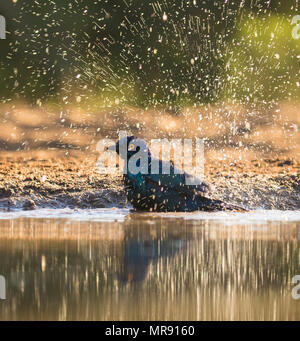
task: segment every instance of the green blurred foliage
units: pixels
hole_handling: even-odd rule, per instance
[[[224,95],[229,98],[238,100],[244,103],[251,102],[264,103],[268,103],[274,100],[283,100],[293,98],[300,98],[300,40],[292,39],[291,32],[291,22],[287,17],[275,15],[259,17],[248,15],[246,18],[241,20],[233,41],[228,48],[225,68],[224,79],[226,76],[226,85],[224,89]]]
[[[3,101],[22,99],[32,102],[78,103],[94,106],[110,106],[122,104],[144,106],[166,105],[171,107],[219,101],[227,99],[248,104],[262,102],[267,104],[284,99],[299,99],[299,40],[292,40],[291,18],[300,12],[298,1],[260,0],[215,1],[181,0],[158,0],[154,1],[132,0],[81,0],[71,1],[53,0],[45,2],[40,0],[31,1],[19,0],[15,2],[9,1],[0,4],[0,13],[7,18],[8,39],[0,41],[0,96]]]

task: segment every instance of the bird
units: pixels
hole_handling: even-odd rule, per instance
[[[127,199],[136,211],[161,212],[183,212],[206,211],[246,211],[244,208],[224,202],[221,200],[213,199],[207,196],[210,186],[206,181],[199,181],[199,185],[192,185],[186,184],[186,180],[189,175],[185,172],[179,172],[172,163],[169,164],[170,170],[166,175],[163,171],[165,161],[153,158],[149,149],[145,141],[134,136],[126,136],[119,139],[116,144],[108,147],[107,150],[114,151],[125,161],[124,167],[127,170],[123,172],[123,181]],[[157,174],[145,171],[141,171],[143,165],[149,171],[154,164],[159,165]],[[136,165],[137,170],[132,170],[132,165]],[[145,165],[141,164],[141,159],[145,160]],[[131,161],[131,167],[128,166]],[[141,155],[145,158],[140,157]]]

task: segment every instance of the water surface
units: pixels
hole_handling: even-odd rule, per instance
[[[246,213],[146,214],[132,213],[126,209],[100,209],[96,210],[40,210],[24,212],[0,213],[0,274],[6,277],[6,300],[0,300],[0,320],[300,320],[300,300],[292,299],[292,278],[300,272],[300,212],[262,211]]]

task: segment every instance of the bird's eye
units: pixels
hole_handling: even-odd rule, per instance
[[[129,143],[128,150],[129,151],[131,151],[135,149],[135,147],[133,143],[131,143],[130,145]]]

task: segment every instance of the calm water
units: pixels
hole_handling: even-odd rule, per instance
[[[7,320],[300,320],[300,300],[292,299],[292,277],[300,273],[300,212],[263,212],[227,214],[190,214],[186,215],[166,214],[137,214],[122,210],[102,210],[93,211],[49,210],[29,212],[0,214],[0,274],[6,278],[6,300],[0,300],[0,320]]]

